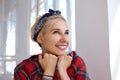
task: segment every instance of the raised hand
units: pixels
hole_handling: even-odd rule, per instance
[[[68,74],[67,73],[67,69],[70,65],[72,60],[72,57],[67,55],[63,55],[65,56],[58,56],[58,60],[59,59],[57,64],[58,70],[60,74],[62,80],[69,80]]]
[[[57,63],[57,59],[59,59],[54,55],[46,53],[44,53],[43,56],[41,55],[40,54],[38,60],[39,58],[39,62],[41,66],[44,71],[45,76],[46,75],[49,75],[53,76],[54,74]]]

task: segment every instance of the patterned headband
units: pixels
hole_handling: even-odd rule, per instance
[[[49,13],[45,13],[41,18],[39,21],[39,22],[35,28],[34,32],[34,36],[33,37],[34,41],[38,42],[37,41],[37,37],[42,27],[42,26],[45,22],[49,16],[57,15],[61,15],[61,12],[58,10],[55,11],[51,9],[49,9]]]

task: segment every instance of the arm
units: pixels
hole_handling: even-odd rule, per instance
[[[38,60],[39,58],[39,62],[41,66],[44,71],[43,75],[43,79],[41,80],[52,80],[54,75],[55,70],[57,62],[57,57],[54,55],[46,53],[45,52],[43,56],[41,55],[40,54]]]
[[[72,60],[72,57],[70,56],[64,55],[66,56],[61,56],[57,57],[59,58],[57,66],[58,66],[58,70],[60,75],[61,80],[70,80],[70,79],[67,73],[67,69],[70,65]]]
[[[85,63],[84,62],[82,58],[78,57],[77,56],[73,62],[75,72],[76,76],[75,79],[78,80],[90,80],[90,79],[87,72]]]
[[[16,67],[14,71],[14,80],[27,80],[28,77],[26,73],[22,70],[18,70],[17,67]]]

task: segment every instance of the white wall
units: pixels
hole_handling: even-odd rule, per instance
[[[108,25],[108,19],[107,4],[107,0],[76,0],[76,19],[76,47],[77,51],[82,58],[83,58],[86,63],[90,78],[92,79],[90,80],[111,80],[110,67],[110,59],[109,50],[109,42]]]
[[[109,34],[110,42],[109,40],[110,44],[110,56],[111,66],[111,70],[112,80],[120,80],[120,0],[108,0],[108,7],[109,21]]]

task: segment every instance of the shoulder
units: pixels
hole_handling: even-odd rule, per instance
[[[68,54],[68,55],[72,56],[73,60],[74,60],[77,61],[75,60],[79,61],[83,61],[82,57],[81,57],[74,51],[73,51]]]
[[[81,57],[74,51],[73,51],[69,53],[70,57],[71,55],[73,59],[72,62],[72,64],[76,66],[76,67],[85,66],[84,60],[81,58],[83,57]]]
[[[37,67],[39,67],[38,60],[38,55],[34,55],[29,58],[24,60],[18,64],[15,68],[16,71],[21,70],[27,71],[31,71],[35,69]],[[29,67],[28,68],[28,66],[29,66]]]
[[[69,75],[71,76],[72,75],[72,78],[76,80],[84,80],[82,79],[86,80],[90,80],[86,69],[86,66],[82,58],[74,51],[70,52],[69,55],[71,55],[73,59],[70,67],[68,70]],[[74,73],[72,73],[72,72],[73,72]],[[73,77],[74,76],[76,77]]]

